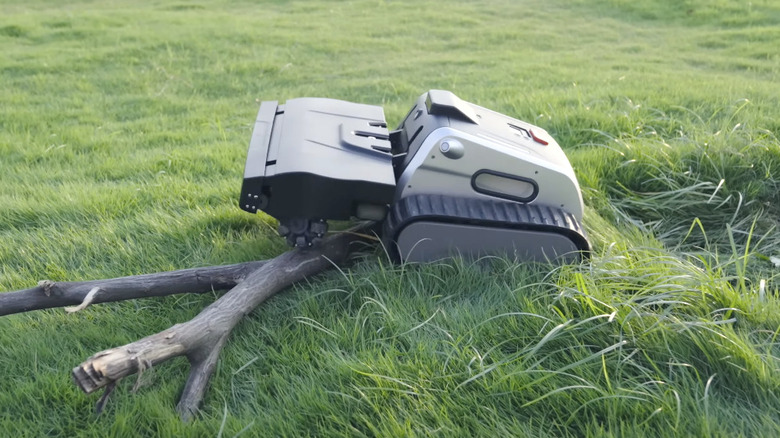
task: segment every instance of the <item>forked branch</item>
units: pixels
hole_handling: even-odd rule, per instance
[[[216,301],[191,320],[124,346],[103,351],[92,356],[71,371],[74,381],[82,390],[89,393],[112,384],[120,379],[178,356],[186,355],[191,365],[190,374],[177,408],[182,420],[190,419],[197,410],[221,350],[234,326],[246,315],[268,298],[294,283],[347,260],[353,244],[364,239],[361,235],[353,233],[342,233],[326,239],[317,249],[294,249],[266,262]]]

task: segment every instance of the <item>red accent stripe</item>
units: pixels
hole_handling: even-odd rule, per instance
[[[534,141],[543,145],[547,145],[550,144],[546,141],[536,136],[533,131],[533,130],[528,129]]]

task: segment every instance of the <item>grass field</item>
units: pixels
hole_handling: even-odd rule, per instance
[[[193,317],[218,295],[184,296],[94,306],[71,316],[58,309],[0,318],[0,435],[5,436],[695,436],[780,436],[780,271],[771,258],[780,256],[780,5],[776,0],[736,1],[512,0],[439,2],[390,0],[323,1],[61,2],[2,0],[0,4],[0,292],[29,287],[41,279],[82,280],[270,258],[286,249],[269,217],[245,214],[236,205],[247,145],[259,102],[317,95],[384,106],[390,126],[397,124],[418,96],[430,88],[450,89],[464,99],[545,127],[565,149],[577,173],[587,205],[585,222],[595,250],[590,262],[568,266],[453,261],[426,266],[393,266],[379,250],[344,272],[331,272],[270,300],[239,325],[226,346],[197,421],[182,425],[173,409],[187,373],[186,360],[164,364],[120,384],[103,415],[93,413],[97,396],[84,396],[70,381],[69,370],[97,351],[127,343]]]

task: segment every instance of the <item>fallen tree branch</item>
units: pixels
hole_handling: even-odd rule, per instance
[[[65,311],[68,313],[74,313],[80,311],[84,309],[93,303],[95,296],[102,290],[98,287],[93,287],[87,294],[84,299],[82,303],[77,306],[73,306],[65,307]]]
[[[216,290],[226,290],[235,286],[251,273],[264,265],[265,261],[254,261],[237,264],[187,269],[174,271],[117,278],[79,282],[54,282],[47,280],[40,281],[37,287],[0,294],[0,316],[36,310],[74,305],[78,306],[140,298],[164,296],[183,293],[204,293]],[[99,289],[88,300],[87,297],[95,288]]]
[[[349,232],[330,237],[315,249],[294,249],[266,262],[189,322],[174,325],[169,329],[126,345],[97,353],[72,370],[72,375],[75,383],[86,393],[111,385],[118,380],[177,356],[187,356],[191,366],[189,377],[177,407],[182,420],[189,420],[197,411],[221,350],[234,326],[263,301],[294,283],[345,261],[349,254],[353,243],[365,240],[365,236]]]

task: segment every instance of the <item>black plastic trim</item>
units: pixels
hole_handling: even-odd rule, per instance
[[[528,178],[497,171],[486,169],[481,169],[474,173],[471,179],[471,186],[476,192],[502,199],[524,203],[532,202],[538,195],[539,191],[539,187],[535,180]],[[477,177],[483,174],[487,174],[529,183],[533,186],[533,191],[531,195],[527,197],[514,196],[503,193],[485,189],[477,186],[476,181]]]
[[[243,210],[253,213],[261,210],[278,219],[298,217],[303,218],[319,218],[331,220],[346,220],[355,215],[357,205],[364,203],[380,205],[386,205],[392,202],[395,191],[395,184],[385,184],[375,181],[349,180],[334,179],[317,174],[302,172],[290,172],[262,178],[244,179],[239,205]]]
[[[409,140],[408,143],[413,143],[414,141],[423,129],[425,127],[422,125],[420,125],[415,131]]]

